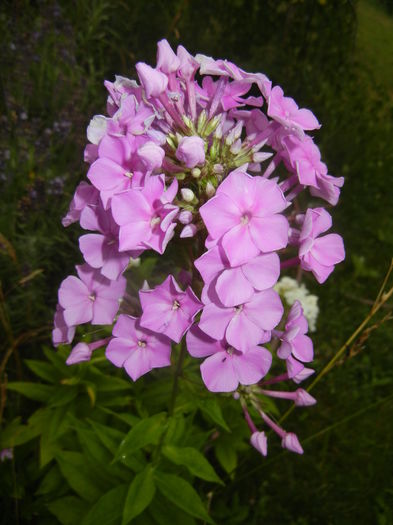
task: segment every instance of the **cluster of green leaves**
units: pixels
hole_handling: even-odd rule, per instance
[[[133,384],[117,375],[102,356],[95,357],[92,362],[72,367],[65,365],[66,348],[58,352],[45,348],[46,361],[29,359],[24,362],[40,381],[9,382],[8,389],[40,404],[24,423],[20,416],[9,422],[0,435],[0,449],[10,448],[14,449],[16,476],[11,461],[3,463],[2,489],[14,495],[20,521],[40,516],[40,523],[51,523],[48,513],[52,514],[64,525],[79,523],[90,525],[98,522],[102,525],[135,523],[146,524],[193,524],[196,518],[207,523],[214,523],[200,494],[208,493],[207,484],[224,485],[212,464],[225,476],[230,476],[237,464],[237,451],[245,448],[244,438],[248,433],[245,423],[231,431],[226,420],[231,419],[231,428],[239,425],[239,411],[230,399],[220,399],[201,389],[195,367],[191,361],[186,365],[186,375],[180,379],[179,392],[173,409],[168,412],[167,407],[171,402],[171,383],[169,374]]]

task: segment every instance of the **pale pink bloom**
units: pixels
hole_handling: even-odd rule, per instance
[[[98,270],[93,269],[88,265],[75,266],[79,277],[71,276],[67,277],[61,284],[59,290],[59,304],[64,310],[63,314],[65,322],[69,327],[89,322],[93,324],[112,324],[114,318],[119,308],[119,300],[123,297],[126,286],[126,279],[122,276],[116,281],[112,281],[102,276]]]
[[[337,234],[330,234],[320,237],[320,234],[325,232],[330,229],[332,222],[330,214],[323,208],[307,209],[299,238],[299,257],[301,266],[304,270],[311,271],[319,283],[324,283],[334,269],[335,265],[344,260],[345,256],[345,252],[342,237]]]
[[[169,338],[162,334],[153,332],[141,326],[139,319],[125,315],[120,315],[112,331],[113,337],[109,343],[106,350],[106,356],[115,366],[124,368],[127,373],[134,381],[154,368],[158,368],[170,366],[171,342]]]
[[[101,340],[90,343],[86,343],[82,342],[78,343],[71,351],[66,361],[66,365],[71,365],[76,364],[87,361],[90,361],[93,351],[103,346],[109,342],[111,338],[106,338]]]
[[[271,91],[268,102],[268,109],[267,114],[284,126],[292,129],[309,130],[319,129],[321,127],[318,121],[311,111],[303,108],[299,109],[297,104],[292,98],[284,96],[283,90],[278,86],[274,86]]]
[[[258,292],[255,292],[248,302],[231,307],[225,307],[218,298],[214,292],[215,291],[210,289],[208,298],[205,293],[203,299],[206,304],[202,312],[199,327],[207,334],[217,340],[221,340],[225,338],[231,346],[243,352],[252,347],[266,341],[270,340],[270,331],[278,324],[282,317],[284,310],[279,295],[273,289],[270,289]]]
[[[266,434],[262,431],[256,431],[251,435],[250,442],[253,447],[264,456],[268,455],[267,454],[267,439]]]
[[[282,192],[276,183],[258,176],[253,177],[237,169],[228,175],[218,188],[215,196],[200,208],[200,213],[209,233],[211,238],[220,241],[231,266],[237,266],[250,260],[263,252],[270,252],[286,247],[288,240],[288,220],[278,212],[284,211],[288,204]]]
[[[173,222],[178,213],[178,207],[170,204],[175,196],[177,189],[177,183],[176,178],[169,188],[165,191],[165,175],[149,176],[142,189],[133,189],[114,196],[111,207],[114,219],[120,227],[119,240],[120,251],[153,249],[161,254],[165,251],[166,246],[173,236],[176,223]]]
[[[202,358],[206,357],[200,368],[203,381],[209,390],[213,392],[228,392],[236,390],[239,384],[246,385],[254,384],[261,380],[267,373],[271,367],[272,357],[268,350],[262,347],[256,345],[249,348],[243,353],[230,346],[225,340],[218,341],[208,336],[197,327],[193,326],[186,336],[187,348],[190,354],[194,357]]]
[[[52,339],[53,343],[56,347],[61,344],[70,344],[74,338],[75,332],[75,326],[68,326],[64,319],[64,310],[58,303],[56,307],[56,312],[54,318],[54,327],[52,333]]]
[[[178,285],[172,275],[169,275],[163,283],[153,289],[139,291],[139,295],[143,311],[140,322],[143,327],[158,333],[164,334],[173,340],[178,343],[192,324],[195,316],[203,306],[189,286],[184,292]]]
[[[205,161],[205,145],[204,141],[201,137],[195,136],[184,136],[180,141],[176,151],[176,158],[181,162],[185,164],[190,169],[195,167],[198,165],[203,165]]]
[[[220,246],[216,245],[201,256],[194,263],[203,278],[204,282],[212,285],[220,301],[226,306],[235,306],[243,303],[251,299],[255,291],[262,291],[273,287],[277,281],[280,273],[280,260],[276,253],[263,254],[255,257],[246,263],[232,268],[223,250]]]
[[[327,174],[327,166],[321,161],[321,157],[319,149],[312,140],[311,137],[305,136],[301,139],[294,135],[286,135],[283,140],[288,156],[289,162],[289,166],[297,173],[300,184],[318,188],[318,176]]]
[[[137,151],[138,155],[147,171],[151,172],[161,167],[163,160],[165,156],[165,151],[153,141],[148,141],[140,147]]]

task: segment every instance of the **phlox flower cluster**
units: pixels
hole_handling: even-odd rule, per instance
[[[112,336],[89,344],[81,342],[74,347],[66,363],[72,364],[88,360],[97,347],[106,346],[106,356],[116,367],[122,367],[134,381],[151,370],[171,365],[171,343],[183,343],[192,357],[203,360],[200,367],[203,382],[211,392],[233,392],[240,401],[252,433],[251,444],[263,454],[267,452],[266,434],[257,430],[246,407],[251,402],[265,423],[279,435],[284,447],[295,452],[303,451],[296,436],[281,429],[265,412],[263,400],[266,396],[291,400],[299,407],[316,402],[305,390],[268,390],[265,386],[282,381],[299,383],[314,372],[308,367],[313,358],[313,347],[301,301],[282,301],[276,285],[283,270],[297,268],[310,273],[322,284],[345,255],[341,236],[329,232],[333,222],[323,203],[336,205],[344,179],[330,176],[310,133],[321,127],[311,110],[300,108],[262,73],[248,73],[229,61],[191,54],[180,45],[175,53],[166,40],[159,41],[155,68],[141,62],[136,64],[137,80],[120,77],[104,82],[108,92],[107,115],[97,115],[89,123],[84,157],[89,166],[86,180],[77,187],[63,226],[78,222],[85,232],[78,241],[84,263],[76,267],[77,276],[69,276],[60,284],[53,336],[54,345],[72,342],[78,324],[112,325]],[[155,287],[145,283],[139,294],[139,302],[127,289],[135,259],[144,258],[145,251],[171,262],[174,271]],[[315,207],[305,207],[299,193],[310,194]],[[284,360],[286,372],[276,375],[276,369]]]

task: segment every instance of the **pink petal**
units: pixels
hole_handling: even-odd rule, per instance
[[[326,266],[334,265],[344,260],[345,256],[345,251],[343,241],[341,236],[337,234],[329,234],[315,240],[313,246],[311,250],[312,255],[317,261]]]
[[[253,242],[261,251],[266,252],[275,251],[285,247],[288,242],[288,235],[289,227],[287,219],[282,215],[279,214],[261,218],[253,217],[249,224],[249,228]]]
[[[92,306],[92,302],[86,297],[83,301],[78,304],[74,304],[68,308],[64,309],[64,319],[68,327],[86,323],[92,320],[93,312]]]
[[[232,268],[224,270],[218,277],[215,288],[220,301],[227,307],[234,306],[245,303],[251,298],[254,293],[254,289],[244,275],[241,266],[237,268]]]
[[[233,308],[221,308],[213,303],[210,303],[204,307],[199,324],[200,329],[215,339],[220,340],[224,338],[225,332],[227,327],[235,312]]]
[[[238,385],[238,380],[234,371],[231,357],[224,351],[215,354],[207,358],[200,366],[202,378],[207,388],[212,392],[230,392],[235,390]]]
[[[271,289],[259,292],[256,292],[250,302],[246,303],[243,308],[245,315],[253,322],[263,330],[271,330],[278,324],[282,317],[284,310],[278,293]]]
[[[199,209],[200,213],[209,233],[213,239],[220,238],[229,230],[239,224],[241,216],[241,214],[237,206],[230,198],[223,194],[217,194],[213,197]]]
[[[264,290],[273,287],[277,281],[280,274],[280,259],[276,253],[270,253],[272,254],[259,255],[242,266],[242,271],[254,288],[258,290]]]
[[[222,240],[222,246],[229,261],[232,266],[238,266],[247,262],[252,259],[260,253],[260,249],[256,245],[250,233],[249,225],[244,224],[239,224],[225,234]]]
[[[103,246],[106,240],[105,236],[97,234],[87,234],[79,238],[79,246],[82,253],[87,263],[94,268],[101,268],[104,262],[103,257]]]
[[[244,385],[249,385],[254,384],[261,380],[269,371],[272,361],[272,356],[269,351],[262,347],[254,347],[239,355],[233,354],[232,358],[233,360],[233,366],[240,383]]]
[[[207,335],[198,328],[195,324],[187,333],[186,337],[187,349],[191,356],[199,358],[206,357],[224,349],[219,342],[212,338]]]
[[[74,276],[69,276],[61,283],[58,294],[59,302],[62,307],[65,308],[80,304],[82,302],[89,297],[89,291],[87,287],[81,280]]]
[[[130,340],[122,338],[116,337],[109,342],[105,354],[108,360],[112,362],[116,367],[122,367],[125,361],[129,356],[131,351],[136,347]]]
[[[226,332],[226,338],[229,344],[241,352],[244,352],[250,348],[257,345],[263,336],[263,330],[253,322],[242,312],[239,313],[235,314],[229,323]]]

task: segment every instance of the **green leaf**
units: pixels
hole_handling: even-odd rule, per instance
[[[170,418],[168,422],[168,428],[165,437],[165,443],[171,444],[175,444],[184,442],[183,438],[186,428],[186,422],[184,416],[176,416]]]
[[[170,501],[190,515],[203,520],[214,525],[214,522],[208,514],[199,496],[192,486],[185,480],[173,474],[165,474],[156,470],[155,476],[156,478],[157,487],[162,494]]]
[[[79,495],[84,499],[90,502],[96,501],[101,496],[101,491],[95,484],[96,480],[94,474],[91,470],[83,454],[67,451],[63,451],[55,456],[61,472],[67,481],[70,487]]]
[[[42,385],[38,383],[28,382],[11,382],[7,384],[7,389],[18,392],[32,400],[43,402],[48,402],[53,395],[55,391],[55,387],[47,385]]]
[[[122,525],[126,525],[135,517],[142,513],[150,504],[155,494],[155,486],[152,466],[148,465],[144,470],[136,475],[130,485],[124,506],[123,513]]]
[[[195,519],[178,507],[174,505],[158,492],[157,491],[153,501],[149,508],[149,512],[153,517],[155,521],[159,525],[195,525]]]
[[[112,489],[101,497],[91,508],[90,510],[83,520],[81,525],[110,525],[119,523],[122,513],[125,498],[127,493],[128,485],[122,484]]]
[[[162,452],[168,459],[177,465],[184,465],[190,472],[190,473],[204,480],[223,484],[223,483],[214,470],[206,458],[197,450],[191,447],[185,447],[181,448],[167,445],[163,447]]]
[[[95,434],[106,448],[114,455],[119,446],[119,444],[124,438],[124,433],[116,429],[99,423],[88,419],[89,424],[91,425],[93,429]]]
[[[46,494],[57,491],[63,484],[63,478],[57,465],[54,465],[47,473],[43,479],[40,485],[35,494],[40,495]]]
[[[231,431],[226,422],[224,418],[222,413],[221,408],[217,400],[218,399],[210,399],[206,400],[200,400],[198,404],[201,411],[206,415],[214,422],[229,432]]]
[[[227,473],[233,472],[237,465],[237,454],[235,449],[229,440],[223,440],[218,440],[215,444],[215,453],[217,458],[221,465]]]
[[[0,436],[0,449],[7,448],[11,448],[25,443],[38,436],[42,431],[42,427],[39,425],[20,425],[20,416],[13,421],[4,429],[2,429]]]
[[[71,385],[73,386],[67,385],[60,385],[56,390],[50,400],[49,406],[53,406],[53,407],[66,405],[70,403],[77,395],[79,390],[77,386]]]
[[[130,431],[121,443],[117,452],[115,459],[125,459],[126,457],[131,455],[136,451],[150,444],[158,444],[160,438],[165,429],[165,413],[159,413],[147,419],[145,419],[137,423]]]
[[[131,390],[132,388],[131,382],[120,378],[115,376],[106,375],[93,366],[90,366],[88,372],[87,377],[89,382],[92,382],[97,385],[97,389],[102,392],[113,392],[121,390]]]
[[[87,512],[88,507],[86,503],[80,499],[74,496],[68,496],[49,503],[48,502],[47,506],[50,512],[55,515],[59,522],[63,525],[74,525],[81,522],[82,517]]]
[[[52,365],[44,361],[25,359],[24,362],[30,369],[34,374],[50,383],[55,383],[59,382],[62,376]]]

